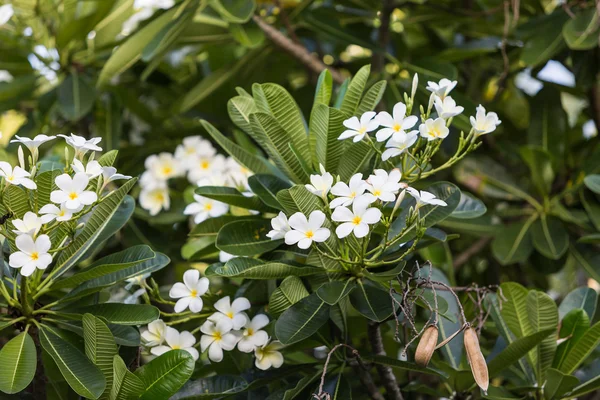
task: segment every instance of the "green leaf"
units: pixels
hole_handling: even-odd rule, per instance
[[[558,325],[558,310],[553,300],[546,294],[540,291],[533,290],[528,293],[526,303],[527,315],[533,332],[538,332],[549,329],[554,329],[555,333]],[[545,376],[547,369],[551,367],[552,363],[557,347],[556,338],[551,335],[541,342],[536,351],[531,353],[532,357],[532,363],[539,385],[545,381]]]
[[[570,311],[561,322],[558,338],[564,340],[557,348],[557,351],[553,361],[553,367],[559,369],[560,369],[566,358],[578,341],[590,327],[590,320],[584,310],[580,309],[575,309]]]
[[[596,290],[586,287],[582,287],[573,290],[564,298],[559,307],[559,319],[562,320],[567,313],[574,309],[582,309],[587,313],[589,320],[593,320],[595,314],[598,296]]]
[[[279,286],[272,292],[269,302],[269,313],[278,316],[290,307],[296,303],[309,295],[309,293],[306,289],[301,279],[295,276],[289,276],[283,280]]]
[[[278,247],[282,242],[282,240],[272,240],[266,236],[271,229],[270,221],[266,220],[249,220],[241,220],[228,223],[220,230],[216,240],[216,246],[221,250],[234,255],[243,256],[250,256],[264,253],[272,250]]]
[[[311,336],[318,331],[319,328],[326,323],[329,318],[329,312],[330,306],[320,299],[315,292],[299,301],[286,310],[278,319],[275,326],[275,333],[278,339],[284,344],[289,345],[303,340]]]
[[[267,206],[256,196],[246,197],[236,189],[231,187],[209,186],[202,186],[197,188],[196,188],[194,192],[199,195],[225,203],[234,206],[251,210],[267,212],[272,211],[272,208]]]
[[[104,391],[106,386],[106,382],[101,370],[97,367],[82,353],[73,345],[62,338],[53,330],[43,327],[40,331],[40,342],[43,348],[52,358],[58,367],[71,388],[78,394],[83,397],[96,399],[100,397]]]
[[[228,223],[234,221],[254,219],[257,220],[261,220],[264,218],[260,216],[252,216],[246,215],[242,216],[224,215],[218,217],[210,218],[196,225],[192,230],[189,235],[191,237],[205,237],[216,236],[221,228]]]
[[[525,42],[521,55],[521,62],[525,65],[531,67],[535,67],[544,63],[550,59],[564,48],[565,44],[562,33],[562,29],[564,24],[569,18],[567,14],[561,10],[557,10],[552,14],[530,19],[527,24],[531,31],[531,33]],[[525,30],[526,26],[521,26],[520,29]]]
[[[595,193],[600,194],[600,175],[587,175],[584,179],[584,183],[586,187]]]
[[[91,314],[85,314],[83,317],[83,329],[85,348],[85,352],[88,358],[100,369],[104,376],[106,381],[106,388],[104,392],[106,394],[111,390],[113,378],[113,359],[117,354],[117,347],[111,332],[105,323]]]
[[[60,254],[57,260],[53,271],[55,280],[76,264],[80,259],[92,246],[109,224],[123,201],[127,193],[138,179],[134,178],[127,181],[125,184],[102,200],[102,202],[94,208],[89,219],[86,223],[83,229],[76,237],[72,244]]]
[[[312,111],[309,129],[309,135],[314,143],[313,152],[315,166],[321,164],[328,171],[337,171],[340,160],[344,152],[344,143],[337,139],[345,129],[342,123],[347,118],[341,111],[323,104],[316,104]]]
[[[534,333],[533,327],[532,327],[527,315],[527,300],[528,290],[519,284],[514,282],[508,282],[500,285],[503,297],[507,300],[502,302],[501,315],[513,334],[518,338],[530,335]]]
[[[484,203],[469,193],[461,190],[459,203],[451,214],[451,217],[459,219],[470,219],[479,217],[483,215],[488,211]]]
[[[533,250],[533,246],[530,227],[536,221],[533,217],[523,222],[517,222],[503,227],[499,229],[492,244],[492,253],[497,260],[503,265],[507,265],[525,261],[529,256]]]
[[[547,377],[546,385],[544,387],[544,398],[548,400],[556,400],[561,399],[563,395],[571,390],[578,385],[579,381],[576,377],[564,374],[556,369],[552,368],[548,370]]]
[[[357,114],[357,110],[370,73],[371,65],[365,65],[358,71],[351,81],[344,96],[340,109],[345,115],[349,117]]]
[[[579,340],[577,340],[571,348],[564,361],[559,368],[561,372],[568,374],[572,374],[592,353],[600,344],[600,322],[595,324],[589,329],[585,333]]]
[[[31,211],[30,204],[30,196],[28,190],[24,188],[10,184],[7,184],[6,188],[3,195],[3,199],[5,203],[8,207],[14,214],[14,218],[23,218],[26,212]]]
[[[179,39],[183,32],[192,21],[192,19],[199,5],[199,1],[193,1],[178,8],[177,14],[144,48],[142,52],[142,61],[149,62],[156,58],[160,58],[171,46],[175,41]],[[141,79],[144,80],[154,69],[152,62],[143,73]]]
[[[377,355],[368,360],[374,363],[389,366],[397,369],[422,373],[430,375],[435,375],[439,376],[443,378],[447,378],[448,376],[445,372],[432,368],[422,367],[416,364],[385,356]]]
[[[127,369],[127,367],[122,359],[119,355],[115,355],[113,359],[113,381],[109,396],[109,400],[123,400],[138,399],[145,389],[143,382],[134,374]]]
[[[566,113],[563,109],[558,90],[546,85],[531,101],[531,116],[528,134],[528,144],[538,146],[551,155],[554,166],[561,166],[566,145],[567,119]],[[546,160],[543,164],[536,167],[543,169],[539,173],[540,178],[547,186],[547,182],[550,178]],[[532,158],[532,162],[536,162]]]
[[[140,334],[137,327],[123,326],[125,325],[107,324],[108,327],[115,341],[115,343],[121,346],[138,347],[140,343]],[[83,321],[71,320],[64,319],[66,320],[57,320],[55,323],[59,324],[63,328],[72,332],[74,332],[80,336],[83,336]]]
[[[229,29],[234,39],[239,43],[245,47],[250,48],[255,48],[261,45],[265,41],[265,36],[263,32],[254,21],[250,21],[245,24],[237,24],[233,23],[229,24]]]
[[[600,254],[594,249],[593,251],[591,247],[580,245],[575,246],[570,246],[570,253],[581,268],[585,270],[588,275],[594,279],[600,280]]]
[[[600,389],[600,375],[599,375],[577,386],[568,394],[569,398],[575,398],[580,397],[585,394],[590,393],[599,389]]]
[[[149,363],[136,370],[135,374],[142,382],[145,389],[140,399],[165,399],[169,398],[177,392],[188,380],[191,376],[194,370],[194,359],[187,351],[181,350],[171,350],[156,358]]]
[[[599,26],[598,21],[598,12],[595,8],[590,8],[579,13],[573,18],[567,21],[564,25],[562,31],[563,36],[569,48],[576,50],[589,50],[598,46],[599,35],[598,30]]]
[[[569,236],[562,222],[556,218],[543,215],[532,224],[531,231],[533,243],[536,250],[546,257],[555,260],[559,259],[564,255],[568,248],[569,242]]]
[[[338,281],[334,281],[326,283],[318,288],[316,292],[318,297],[325,302],[330,305],[334,305],[350,294],[356,287],[353,281],[347,280],[346,282]]]
[[[30,335],[26,332],[22,332],[2,346],[0,353],[0,391],[9,394],[14,394],[20,392],[26,388],[34,378],[37,366],[37,360],[36,347]]]
[[[237,393],[243,392],[247,390],[249,385],[245,379],[239,376],[220,375],[191,380],[186,383],[170,400],[197,400],[220,399],[232,396]]]
[[[370,320],[374,321],[381,322],[388,318],[394,312],[394,308],[392,308],[392,300],[388,292],[379,288],[374,285],[365,283],[358,281],[358,286],[350,294],[350,301],[353,307],[361,314]]]
[[[224,265],[218,266],[212,271],[219,276],[234,278],[232,277],[251,279],[280,279],[289,276],[305,276],[319,273],[323,273],[323,269],[295,263],[282,261],[283,262],[266,262],[251,258],[238,257],[230,260]]]
[[[595,195],[585,190],[580,190],[580,198],[583,205],[585,209],[590,221],[597,231],[600,231],[600,203],[596,199]],[[581,242],[583,240],[592,240],[592,242],[597,241],[597,238],[594,236],[600,236],[597,234],[593,234],[589,235],[586,235],[578,240]],[[582,239],[586,236],[589,238],[586,239]]]
[[[550,155],[544,148],[533,146],[520,147],[520,154],[522,158],[528,166],[531,173],[531,179],[537,190],[541,196],[546,196],[550,191],[555,175],[553,169]],[[546,144],[545,146],[546,150],[548,147]],[[548,139],[542,138],[543,141]]]
[[[69,309],[68,312],[79,314],[84,314],[89,313],[95,316],[105,318],[108,322],[120,325],[130,325],[130,326],[147,324],[159,318],[159,311],[156,307],[149,305],[128,304],[114,303],[103,303],[79,308]]]
[[[356,143],[352,143],[345,147],[343,154],[339,161],[337,172],[342,181],[347,181],[355,174],[361,172],[365,173],[368,172],[368,163],[375,154],[371,146],[363,140]]]
[[[252,191],[263,203],[272,208],[280,210],[284,210],[277,199],[277,193],[282,190],[291,188],[291,185],[287,182],[273,175],[265,174],[257,174],[252,176],[248,179],[248,183]]]
[[[79,76],[76,72],[72,72],[61,84],[58,88],[58,109],[65,118],[71,121],[77,121],[90,112],[95,101],[96,91],[85,76]]]
[[[365,94],[362,99],[360,103],[356,112],[357,115],[361,115],[366,112],[370,111],[374,111],[381,100],[385,92],[387,83],[384,79],[373,84]]]
[[[39,205],[51,204],[50,198],[51,191],[57,190],[57,187],[55,183],[55,178],[64,172],[60,169],[53,169],[40,173],[36,178],[37,189],[36,192],[38,204]]]
[[[317,372],[313,372],[297,381],[296,385],[292,388],[285,391],[284,395],[282,400],[292,400],[298,398],[312,383],[318,379],[322,372],[319,370],[315,371]]]
[[[256,5],[254,0],[211,0],[210,5],[214,10],[218,12],[225,21],[236,23],[243,23],[248,21],[254,12]]]

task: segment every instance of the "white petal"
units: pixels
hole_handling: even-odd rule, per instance
[[[169,293],[169,297],[176,299],[184,297],[190,296],[190,289],[187,288],[183,283],[179,282],[178,282],[173,285]]]
[[[360,223],[354,227],[354,233],[357,238],[361,238],[367,236],[367,235],[369,231],[368,225],[365,223]]]
[[[183,280],[185,284],[186,287],[191,290],[195,290],[199,280],[200,274],[199,270],[194,269],[190,269],[185,272],[183,276]]]
[[[368,224],[374,224],[380,221],[381,217],[381,212],[379,209],[375,208],[370,208],[364,212],[362,215],[362,221],[363,221]]]
[[[304,233],[301,232],[296,230],[288,231],[285,235],[285,243],[288,245],[292,245],[298,243],[298,242],[306,237]]]
[[[198,297],[193,297],[195,298],[191,298],[191,300],[189,306],[190,311],[194,313],[199,313],[201,310],[202,312],[203,305],[203,301],[202,299]]]
[[[183,297],[177,301],[174,307],[174,310],[176,313],[180,313],[184,311],[189,305],[192,299],[191,297]]]
[[[208,356],[210,360],[214,362],[218,362],[222,361],[223,357],[223,351],[219,345],[219,344],[215,342],[210,345],[208,352]]]
[[[244,297],[239,297],[241,298],[237,298],[232,302],[231,307],[234,313],[238,313],[242,311],[247,310],[251,307],[251,305],[248,299]],[[235,328],[233,329],[239,329],[237,328],[233,327]]]
[[[341,239],[347,236],[352,232],[354,228],[354,224],[350,222],[349,222],[339,225],[336,229],[336,235]]]
[[[316,242],[323,242],[327,240],[330,236],[330,230],[326,228],[318,228],[313,234],[312,240]]]

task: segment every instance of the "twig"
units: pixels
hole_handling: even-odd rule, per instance
[[[346,347],[352,351],[352,355],[359,359],[360,359],[360,355],[359,355],[358,351],[351,346],[343,343],[340,343],[333,347],[329,352],[326,359],[320,381],[319,390],[317,394],[313,394],[313,398],[321,400],[323,399],[330,400],[331,397],[329,393],[322,391],[325,383],[325,379],[331,356],[338,348],[342,347]]]
[[[273,43],[292,56],[314,72],[320,73],[327,68],[330,72],[334,81],[339,84],[343,83],[345,79],[340,72],[333,68],[326,65],[314,56],[303,46],[295,43],[269,24],[264,21],[259,17],[255,15],[253,19],[255,22],[265,34]]]
[[[457,256],[453,264],[454,269],[457,269],[467,262],[473,256],[481,251],[492,239],[492,237],[483,237],[474,243],[464,251]]]
[[[393,400],[403,400],[403,398],[395,376],[390,366],[380,364],[376,364],[376,368],[382,380],[389,398]],[[368,337],[375,355],[386,356],[386,353],[383,346],[383,342],[380,329],[379,324],[369,320],[368,327]]]
[[[393,0],[382,0],[382,7],[380,15],[380,24],[378,32],[378,45],[382,52],[374,52],[372,61],[373,67],[373,73],[380,74],[383,70],[385,59],[385,54],[390,38],[390,19],[393,8]]]
[[[281,2],[281,0],[275,0],[276,7],[277,6],[280,10],[280,17],[286,29],[288,34],[293,42],[299,44],[300,44],[300,41],[294,30],[293,26],[291,24],[286,11]]]

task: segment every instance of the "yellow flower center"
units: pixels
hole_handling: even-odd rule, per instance
[[[174,345],[170,347],[175,350],[177,349],[181,349],[182,348],[178,345]]]
[[[396,123],[395,125],[394,123],[393,130],[397,132],[401,130],[402,127],[401,124]]]
[[[232,319],[234,317],[234,313],[230,311],[231,312],[227,312],[226,315],[228,317]]]
[[[164,166],[162,169],[162,171],[164,175],[168,175],[171,174],[173,170],[171,166]]]
[[[314,236],[314,232],[311,230],[310,230],[306,232],[305,235],[306,237],[310,239],[311,238]]]
[[[352,221],[353,223],[353,224],[357,225],[361,223],[361,217],[357,216],[355,216]]]
[[[69,198],[72,200],[74,200],[78,198],[78,194],[76,192],[72,192],[69,194]]]
[[[248,328],[246,331],[246,335],[248,336],[252,336],[254,333],[254,332],[252,328]]]
[[[215,340],[216,341],[220,341],[222,338],[222,336],[220,332],[214,332],[213,336]]]
[[[57,216],[61,217],[65,215],[65,211],[64,210],[60,210],[57,215]]]
[[[204,205],[204,210],[207,211],[208,211],[212,210],[213,206],[211,203],[208,203]]]
[[[194,289],[195,290],[191,290],[190,295],[192,297],[196,297],[198,295],[198,291]]]
[[[156,201],[161,203],[164,202],[164,198],[165,199],[163,194],[159,192],[155,194],[155,199]]]
[[[39,259],[39,255],[38,252],[35,252],[31,253],[31,259],[34,260],[34,261]]]
[[[208,161],[204,160],[202,161],[201,161],[200,165],[201,169],[208,169],[210,165],[210,163]]]
[[[381,195],[381,191],[378,189],[374,191],[373,194],[375,196],[379,196]]]
[[[355,198],[356,196],[356,192],[351,192],[350,197],[351,198]]]
[[[13,175],[10,176],[6,178],[6,179],[11,182],[15,180],[13,179],[15,179]]]
[[[358,131],[359,134],[364,134],[366,131],[366,127],[361,127]]]

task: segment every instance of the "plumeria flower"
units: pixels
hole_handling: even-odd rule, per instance
[[[369,225],[375,224],[380,221],[382,215],[380,210],[374,207],[368,208],[370,201],[367,197],[361,196],[352,204],[352,212],[349,208],[341,206],[335,209],[331,217],[333,221],[342,222],[336,229],[336,235],[341,239],[348,236],[352,231],[357,238],[365,237],[369,232]]]
[[[129,176],[118,173],[116,168],[111,166],[102,167],[103,184],[104,186],[110,182],[112,182],[118,180],[127,179],[131,179],[131,176]]]
[[[412,115],[406,116],[406,104],[399,102],[393,107],[393,116],[384,111],[379,113],[376,118],[380,125],[385,127],[377,132],[376,137],[378,142],[382,142],[397,134],[402,133],[411,128],[418,122],[418,118]]]
[[[38,211],[42,215],[41,218],[42,223],[48,223],[56,219],[58,221],[67,221],[71,219],[74,211],[66,208],[65,204],[61,204],[60,208],[53,204],[46,204]],[[79,209],[74,212],[80,211]]]
[[[425,191],[424,190],[420,191],[411,187],[407,187],[406,189],[411,196],[417,201],[417,208],[418,208],[424,205],[428,205],[447,206],[446,202],[440,199],[436,198],[436,196],[432,193]]]
[[[35,237],[41,228],[43,221],[40,217],[33,212],[29,211],[24,215],[23,219],[14,219],[12,222],[16,229],[12,232],[22,235],[29,235]]]
[[[37,149],[44,143],[52,140],[56,138],[56,136],[48,136],[43,134],[39,134],[32,139],[25,137],[21,137],[15,134],[16,139],[11,140],[10,143],[20,143],[26,146],[32,154],[36,153]]]
[[[208,291],[209,285],[209,280],[205,277],[200,278],[200,271],[192,269],[185,272],[183,276],[183,283],[179,282],[175,283],[169,292],[169,296],[174,299],[179,299],[176,303],[174,309],[175,313],[180,313],[189,307],[190,311],[194,313],[197,313],[201,311],[203,307],[203,301],[200,297]]]
[[[330,230],[322,227],[325,220],[325,215],[322,211],[316,210],[312,212],[307,220],[306,216],[300,212],[293,214],[289,219],[291,230],[285,234],[285,244],[290,245],[297,244],[300,249],[307,249],[311,246],[313,241],[318,242],[324,242],[330,237]]]
[[[186,166],[191,167],[199,156],[204,156],[211,157],[215,155],[216,151],[210,142],[204,139],[200,136],[189,136],[184,138],[181,144],[175,149],[175,158],[181,161]]]
[[[193,183],[203,178],[225,173],[226,169],[226,160],[224,156],[220,154],[214,155],[208,155],[200,155],[194,159],[189,168],[188,176],[188,180]]]
[[[252,192],[248,183],[248,179],[252,174],[252,172],[232,158],[233,157],[228,157],[226,161],[226,170],[228,175],[228,179],[231,185],[241,191],[245,195]]]
[[[386,149],[382,154],[382,160],[385,161],[390,158],[395,157],[405,152],[412,146],[415,144],[418,138],[418,132],[417,130],[406,133],[402,133],[398,135],[394,135],[385,145]]]
[[[437,113],[440,118],[447,119],[453,117],[462,113],[465,109],[461,106],[457,106],[455,100],[448,96],[443,99],[439,98],[436,98],[434,104]]]
[[[13,75],[8,71],[6,70],[0,70],[0,82],[12,82],[14,79]]]
[[[443,99],[446,97],[457,84],[457,81],[451,81],[445,78],[443,78],[437,83],[429,81],[426,89]]]
[[[7,23],[13,15],[14,14],[14,10],[12,5],[10,4],[7,4],[0,6],[0,26],[1,26]]]
[[[97,194],[92,191],[85,190],[89,182],[89,177],[84,173],[80,172],[75,174],[73,178],[67,174],[63,174],[56,177],[55,182],[57,186],[60,190],[52,191],[50,198],[52,202],[59,204],[64,204],[65,208],[74,212],[81,210],[81,206],[90,205],[97,201]]]
[[[248,320],[242,330],[242,334],[237,345],[239,350],[245,353],[249,353],[253,351],[258,347],[266,345],[269,340],[267,332],[261,329],[268,325],[270,319],[264,314],[257,314],[252,320]]]
[[[141,191],[139,196],[140,206],[149,212],[151,216],[157,215],[162,209],[168,210],[170,207],[170,199],[168,189],[164,187],[158,187],[151,189],[145,189]]]
[[[37,188],[36,183],[30,179],[31,174],[19,166],[15,166],[13,170],[12,166],[9,163],[4,161],[0,161],[0,176],[4,177],[6,182],[9,184],[17,185],[21,185],[28,189],[32,190]]]
[[[209,218],[221,216],[227,213],[229,209],[229,205],[200,195],[194,194],[193,196],[196,201],[186,206],[184,210],[185,215],[194,215],[194,222],[197,224],[204,221]]]
[[[384,202],[391,202],[395,200],[395,195],[403,185],[400,182],[402,175],[399,169],[394,169],[388,174],[384,169],[378,169],[374,171],[374,175],[370,175],[367,181],[369,185],[368,185],[367,189],[375,199],[372,200],[378,199]]]
[[[152,347],[160,345],[165,341],[165,337],[167,326],[163,320],[159,319],[148,324],[147,330],[141,333],[141,337],[145,343],[147,347]]]
[[[361,140],[365,137],[367,133],[375,130],[379,127],[379,123],[374,117],[376,116],[376,112],[371,111],[363,113],[360,120],[355,116],[342,122],[347,129],[338,137],[338,140],[341,140],[353,137],[353,142],[357,142]]]
[[[220,251],[219,254],[219,260],[221,263],[225,263],[230,260],[234,258],[236,258],[238,257],[234,255],[223,251]]]
[[[198,350],[193,347],[196,342],[194,335],[187,331],[179,332],[174,328],[170,327],[166,327],[165,339],[166,345],[161,345],[154,347],[150,350],[153,355],[159,356],[171,350],[184,350],[191,354],[194,360],[198,360],[199,356]]]
[[[424,123],[419,126],[420,136],[430,141],[437,139],[443,139],[447,137],[449,133],[449,129],[446,125],[446,121],[442,118],[438,118],[434,120],[430,118],[425,121]]]
[[[91,179],[95,178],[103,173],[103,169],[99,162],[95,160],[90,161],[84,166],[82,162],[78,159],[74,159],[72,164],[73,170],[77,173],[83,173],[87,175]]]
[[[481,104],[477,108],[476,117],[471,116],[470,119],[471,124],[476,135],[482,135],[487,134],[493,132],[496,128],[501,122],[495,112],[490,112],[486,114],[485,108]]]
[[[325,169],[321,163],[320,168],[321,175],[311,175],[310,178],[311,184],[306,184],[305,186],[307,190],[316,195],[325,199],[332,186],[334,178],[330,173],[325,171]]]
[[[273,229],[268,233],[267,232],[267,237],[271,238],[271,240],[277,240],[285,238],[285,234],[291,230],[286,216],[283,212],[279,212],[278,216],[271,219],[271,225]]]
[[[336,208],[340,206],[349,206],[360,196],[364,193],[368,185],[362,178],[362,173],[357,173],[351,177],[348,184],[341,182],[336,183],[331,189],[331,193],[338,197],[331,201],[330,208]]]
[[[275,368],[279,368],[283,364],[284,360],[283,356],[279,350],[283,348],[283,345],[278,341],[273,341],[263,346],[256,348],[255,353],[256,360],[254,365],[261,370],[266,370],[272,367]]]
[[[230,351],[234,349],[239,339],[239,336],[232,332],[233,327],[232,322],[230,319],[223,318],[216,322],[216,323],[210,320],[205,321],[200,328],[201,332],[205,334],[200,337],[201,351],[203,352],[208,349],[208,356],[211,361],[216,362],[222,361],[223,357],[223,350]]]
[[[63,137],[68,145],[74,148],[76,157],[79,158],[89,151],[102,151],[102,148],[97,145],[102,140],[99,136],[88,140],[81,136],[76,135],[71,133],[70,136],[60,134],[57,136]]]
[[[146,170],[142,176],[140,181],[144,187],[153,187],[157,181],[162,182],[175,177],[180,176],[182,172],[180,163],[178,161],[172,154],[165,152],[160,152],[162,153],[152,155],[146,158],[144,165]]]
[[[230,297],[226,296],[214,303],[214,308],[218,311],[211,315],[208,319],[216,322],[222,319],[229,319],[232,323],[232,329],[237,330],[243,327],[247,323],[248,318],[244,311],[249,309],[251,305],[248,299],[243,297],[236,298],[232,303]]]
[[[14,268],[20,268],[21,275],[25,276],[29,276],[37,269],[45,270],[52,261],[52,256],[48,252],[51,247],[51,242],[49,236],[44,234],[39,236],[35,241],[30,235],[18,235],[15,241],[16,246],[19,251],[12,253],[9,258],[9,265]]]

